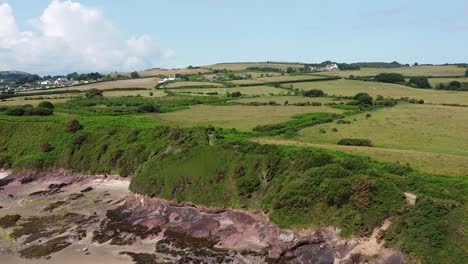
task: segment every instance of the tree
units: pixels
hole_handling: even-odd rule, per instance
[[[453,90],[456,90],[462,87],[462,83],[458,81],[453,81],[449,83],[449,87]]]
[[[131,73],[130,77],[133,78],[138,78],[141,76],[138,74],[139,73],[135,71]]]
[[[468,77],[468,68],[465,73],[465,77]]]
[[[353,98],[353,99],[358,101],[360,105],[372,105],[373,99],[368,93],[357,93]]]
[[[321,90],[317,89],[314,89],[306,91],[303,92],[303,96],[310,97],[320,97],[324,95],[324,92]]]
[[[431,86],[429,82],[427,77],[412,77],[409,82],[410,85],[419,88],[431,88]]]
[[[96,89],[91,89],[86,92],[86,96],[87,98],[102,97],[103,95],[103,91]]]
[[[375,76],[375,80],[379,82],[392,83],[403,83],[405,82],[405,78],[404,77],[402,74],[394,73],[382,73]]]

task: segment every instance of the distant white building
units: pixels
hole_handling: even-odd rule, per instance
[[[181,79],[179,78],[177,78],[174,76],[172,77],[165,78],[159,81],[158,80],[158,84],[162,84],[170,81],[176,81]]]
[[[39,83],[42,85],[49,85],[53,84],[53,82],[49,80],[46,80]]]
[[[333,71],[340,70],[338,65],[335,63],[333,64],[327,64],[325,67],[311,66],[307,69],[310,71]]]
[[[56,80],[54,82],[55,85],[60,85],[64,86],[65,85],[69,85],[71,83],[67,78],[63,78],[61,77]]]

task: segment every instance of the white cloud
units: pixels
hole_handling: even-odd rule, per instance
[[[9,70],[16,69],[39,73],[64,73],[72,71],[86,72],[93,71],[107,72],[112,71],[125,71],[148,68],[165,63],[175,55],[173,50],[158,46],[150,35],[134,36],[126,40],[122,37],[120,32],[108,21],[98,9],[68,0],[53,0],[39,18],[29,20],[35,31],[19,31],[11,7],[5,3],[0,5],[0,56],[0,70]]]

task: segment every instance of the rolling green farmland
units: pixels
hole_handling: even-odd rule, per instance
[[[396,84],[392,84],[373,82],[369,82],[353,80],[346,80],[342,79],[342,80],[319,82],[293,83],[293,87],[303,90],[320,89],[330,95],[353,96],[360,92],[364,92],[368,93],[375,98],[378,95],[395,98],[408,97],[426,100],[424,101],[437,104],[468,104],[468,92],[458,91],[440,91],[429,89],[418,89]]]
[[[361,68],[361,70],[340,71],[328,72],[321,72],[317,74],[324,75],[332,76],[349,77],[350,75],[359,76],[374,76],[381,73],[399,73],[405,76],[464,76],[466,69],[461,67],[455,66],[449,65],[451,66],[415,66],[411,67],[389,68]]]
[[[239,130],[250,130],[259,125],[265,125],[278,123],[290,120],[294,116],[299,114],[316,112],[333,113],[342,113],[342,110],[324,106],[319,107],[311,106],[302,107],[298,106],[244,106],[240,105],[226,106],[197,105],[189,107],[190,109],[174,112],[154,115],[154,119],[164,123],[185,126],[211,125],[226,128],[235,128]]]
[[[363,115],[347,117],[348,120],[352,123],[348,125],[340,125],[333,123],[320,125],[312,128],[303,129],[300,133],[300,140],[305,142],[335,144],[342,138],[363,138],[370,139],[376,147],[411,150],[468,156],[468,122],[466,122],[468,115],[468,108],[464,107],[456,107],[429,105],[425,105],[404,104],[395,107],[372,112],[372,116],[367,118]],[[324,129],[327,133],[320,133],[319,129]],[[336,128],[339,130],[332,133],[332,128]]]
[[[181,92],[197,94],[198,93],[211,93],[215,92],[221,95],[226,95],[227,92],[231,92],[230,93],[238,91],[245,95],[257,95],[280,94],[287,94],[287,91],[282,89],[269,86],[250,86],[248,87],[243,87],[221,88],[196,88],[178,89],[173,91],[181,93]]]

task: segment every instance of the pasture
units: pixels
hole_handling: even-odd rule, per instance
[[[175,82],[169,82],[168,84],[164,85],[164,88],[179,88],[184,87],[197,86],[201,87],[205,86],[207,87],[214,86],[218,87],[223,86],[222,84],[213,82],[202,82],[184,81],[179,81]]]
[[[324,104],[330,103],[334,103],[345,102],[349,100],[337,100],[333,98],[327,97],[321,97],[313,98],[301,96],[259,96],[261,97],[245,98],[235,100],[235,102],[245,103],[260,102],[262,103],[275,102],[279,104],[284,104],[284,102],[288,101],[288,104],[305,103],[310,102],[308,103],[317,102]]]
[[[350,154],[364,156],[374,159],[381,162],[397,162],[401,164],[408,164],[413,168],[422,172],[438,175],[457,176],[464,176],[468,175],[468,157],[466,156],[445,154],[407,150],[372,147],[345,146],[326,144],[308,143],[300,141],[275,138],[259,138],[252,141],[264,144],[280,145],[302,147],[308,147],[324,149],[343,152]]]
[[[193,105],[190,109],[167,113],[153,115],[154,119],[162,123],[181,126],[190,126],[211,125],[230,129],[235,128],[239,130],[250,130],[259,125],[265,125],[278,123],[288,121],[294,116],[300,114],[317,112],[332,113],[342,113],[342,110],[324,106],[307,106],[303,107],[299,106],[245,106],[241,105],[225,106],[201,105]]]
[[[455,107],[432,105],[403,104],[394,107],[371,112],[371,117],[368,118],[363,114],[347,117],[345,120],[351,121],[351,124],[342,124],[330,123],[304,129],[299,134],[299,140],[304,142],[330,144],[335,145],[340,139],[347,138],[361,138],[371,140],[375,147],[447,154],[468,156],[468,121],[468,108],[464,107]],[[337,131],[333,131],[336,127]]]
[[[236,92],[240,92],[244,95],[258,95],[281,94],[287,94],[286,90],[269,86],[251,86],[247,87],[243,87],[221,88],[196,88],[178,89],[173,92],[179,93],[183,93],[204,94],[217,92],[220,95],[226,95],[229,91],[229,93]]]
[[[426,100],[424,101],[437,104],[468,104],[468,92],[458,91],[441,91],[430,89],[419,89],[401,85],[375,82],[368,82],[362,81],[341,79],[341,80],[321,82],[292,83],[293,87],[303,90],[320,89],[330,95],[349,96],[353,96],[358,93],[363,92],[368,93],[375,98],[378,95],[395,98],[408,97]]]
[[[190,74],[202,74],[210,72],[209,70],[199,68],[197,69],[193,69],[183,68],[181,69],[174,69],[170,70],[160,69],[156,69],[144,71],[139,72],[140,76],[144,77],[160,75],[169,76],[173,76],[177,74],[185,75]]]
[[[468,77],[463,77],[465,78],[429,78],[429,81],[432,87],[436,87],[438,85],[442,83],[443,84],[448,84],[453,81],[457,81],[462,83],[464,82],[468,82]]]
[[[303,68],[305,64],[295,63],[271,63],[262,62],[258,63],[223,63],[205,66],[203,67],[215,70],[222,70],[224,69],[234,71],[244,70],[250,67],[259,67],[264,68],[262,67],[274,68],[278,69],[285,70],[289,67],[298,68]]]
[[[360,70],[340,71],[320,72],[316,74],[330,76],[349,77],[350,75],[359,76],[373,76],[377,75],[381,73],[399,73],[405,76],[464,76],[466,68],[451,65],[447,66],[416,66],[410,67],[388,68],[361,68]]]

